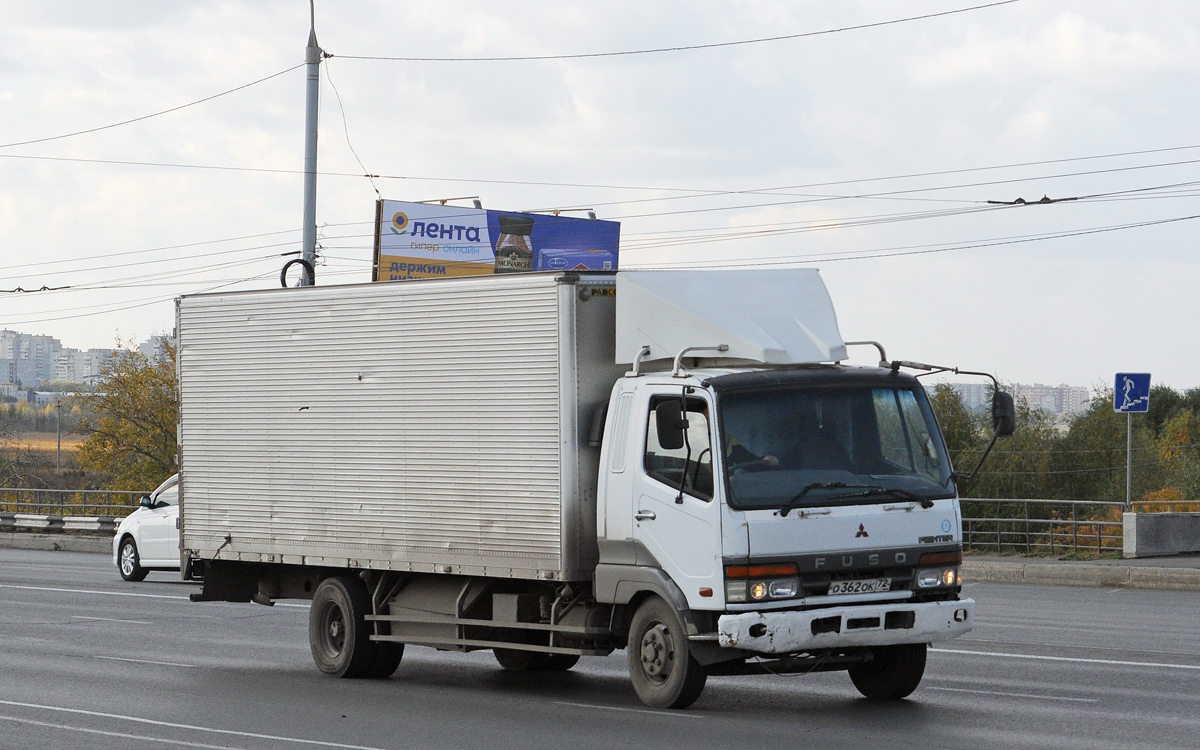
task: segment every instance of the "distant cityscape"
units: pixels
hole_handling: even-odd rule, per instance
[[[118,349],[111,347],[82,350],[63,346],[59,340],[51,336],[26,334],[6,329],[0,331],[0,396],[12,398],[20,397],[50,381],[92,384],[99,379],[103,366],[117,355]],[[1013,395],[1035,409],[1041,409],[1056,417],[1067,418],[1086,409],[1091,398],[1089,388],[1061,384],[1054,386],[1037,383],[1030,385],[1012,384]],[[967,408],[982,411],[990,405],[990,383],[951,383],[952,387]],[[140,343],[137,350],[152,361],[162,356],[164,344],[171,340],[168,335],[155,335]]]
[[[1091,399],[1089,388],[1061,384],[1057,386],[1051,386],[1038,383],[1031,385],[1017,383],[1012,385],[1013,396],[1019,401],[1024,400],[1031,409],[1041,409],[1056,417],[1068,418],[1086,409]],[[980,383],[952,383],[952,387],[968,409],[981,410],[990,406],[990,384]]]
[[[23,334],[12,330],[0,330],[0,395],[13,398],[50,381],[61,381],[90,384],[95,383],[100,376],[104,364],[113,359],[118,350],[114,347],[81,350],[62,346],[59,340],[51,336]],[[138,346],[138,350],[149,359],[161,357],[165,342],[171,340],[166,336],[160,335],[151,337]]]

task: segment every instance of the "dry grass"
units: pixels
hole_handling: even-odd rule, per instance
[[[8,447],[36,451],[56,451],[58,447],[58,439],[56,433],[18,433],[10,437],[7,442]],[[74,450],[83,440],[83,436],[75,434],[63,434],[62,439],[62,447],[63,451]]]

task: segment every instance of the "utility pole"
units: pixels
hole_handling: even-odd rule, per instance
[[[316,206],[317,148],[320,62],[324,51],[318,46],[315,30],[315,0],[310,0],[310,33],[306,49],[306,93],[304,191],[301,259],[305,262],[301,286],[315,285]]]

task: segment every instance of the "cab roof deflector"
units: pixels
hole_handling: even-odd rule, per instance
[[[847,359],[846,348],[838,328],[836,314],[824,283],[816,269],[747,270],[621,271],[616,274],[616,362],[621,364],[672,359],[687,349],[722,341],[729,349],[714,354],[717,359],[777,365],[835,362]]]

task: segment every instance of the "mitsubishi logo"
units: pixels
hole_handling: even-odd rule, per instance
[[[860,523],[858,531],[855,536],[856,538],[869,537],[869,533],[865,529],[864,524]]]

